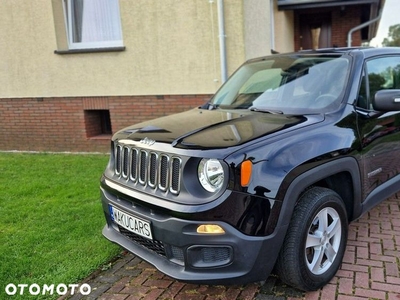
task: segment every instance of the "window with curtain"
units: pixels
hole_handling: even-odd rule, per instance
[[[121,22],[119,6],[119,0],[63,0],[68,42],[69,49],[79,49],[102,48],[119,47],[123,46]]]

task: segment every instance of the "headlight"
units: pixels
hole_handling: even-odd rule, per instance
[[[214,159],[202,159],[198,167],[198,177],[200,182],[204,189],[210,192],[216,192],[220,190],[223,184],[224,180],[224,172],[223,168],[221,164],[218,160]]]

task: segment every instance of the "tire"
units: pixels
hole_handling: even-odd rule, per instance
[[[316,290],[327,284],[334,276],[339,268],[342,261],[347,242],[348,228],[348,222],[346,209],[342,200],[339,195],[330,189],[318,187],[313,187],[305,192],[300,198],[294,209],[291,221],[276,264],[276,272],[283,282],[301,290],[308,291]],[[321,222],[324,220],[328,222]]]

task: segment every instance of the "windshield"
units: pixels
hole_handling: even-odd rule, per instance
[[[231,109],[250,109],[290,114],[299,114],[323,112],[337,108],[340,103],[347,79],[349,67],[348,59],[338,56],[278,56],[246,63],[234,73],[215,95],[210,104],[211,109],[217,107]]]

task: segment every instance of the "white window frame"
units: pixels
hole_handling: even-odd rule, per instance
[[[113,20],[113,34],[117,35],[116,39],[108,40],[90,41],[86,41],[74,42],[74,17],[72,12],[73,10],[74,0],[63,0],[64,15],[66,32],[67,36],[68,46],[69,50],[85,49],[108,48],[123,47],[122,30],[120,12],[119,4],[119,0],[106,0],[109,1],[113,1],[116,6],[114,9],[114,17],[118,16],[118,20]],[[81,34],[83,34],[83,30],[84,22],[82,28]],[[82,23],[84,21],[82,18]]]

